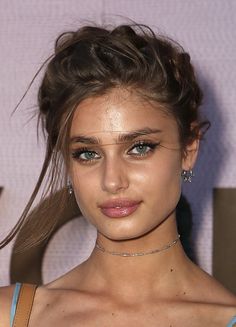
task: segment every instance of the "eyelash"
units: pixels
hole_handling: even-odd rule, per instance
[[[155,151],[156,147],[160,145],[160,142],[145,141],[141,140],[134,143],[127,152],[127,154],[130,154],[131,151],[138,147],[142,146],[143,147],[149,147],[150,149],[146,152],[142,154],[141,153],[139,154],[131,154],[132,155],[136,157],[145,157],[149,155],[150,153]],[[80,162],[85,164],[90,163],[97,160],[98,159],[100,159],[101,156],[98,154],[99,158],[84,159],[81,158],[81,155],[86,153],[97,154],[97,152],[93,150],[86,147],[82,147],[84,148],[81,148],[72,152],[72,158]]]

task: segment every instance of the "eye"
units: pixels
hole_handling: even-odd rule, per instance
[[[128,152],[128,154],[132,154],[136,156],[144,156],[155,150],[155,148],[160,144],[158,143],[153,143],[149,142],[141,141],[139,142],[133,146],[131,148]]]
[[[79,150],[72,152],[72,158],[73,158],[82,162],[90,162],[98,159],[102,157],[96,152],[88,149],[79,149]]]

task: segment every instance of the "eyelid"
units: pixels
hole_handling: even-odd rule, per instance
[[[140,139],[142,140],[137,140],[133,142],[133,145],[146,144],[159,144],[160,142],[155,140],[145,139]]]
[[[135,141],[130,147],[130,150],[135,147],[141,145],[152,146],[156,146],[160,145],[160,142],[151,140],[137,140],[139,141]]]

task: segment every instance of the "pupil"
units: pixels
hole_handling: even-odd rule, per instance
[[[143,145],[139,145],[139,147],[138,148],[140,152],[144,152],[146,148],[147,147]]]
[[[87,152],[86,155],[87,159],[89,159],[93,158],[93,153],[91,152]]]

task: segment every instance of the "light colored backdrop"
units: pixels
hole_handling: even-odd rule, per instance
[[[202,144],[201,153],[195,172],[196,176],[193,183],[184,190],[190,200],[194,215],[194,240],[199,262],[204,269],[211,273],[212,243],[212,187],[236,187],[236,167],[235,163],[236,147],[236,112],[235,108],[236,100],[235,84],[236,78],[236,2],[232,0],[117,0],[0,0],[0,6],[0,186],[5,187],[0,200],[0,235],[1,239],[7,233],[17,220],[32,190],[39,173],[44,152],[42,142],[38,144],[36,137],[36,120],[29,121],[36,103],[37,80],[16,114],[11,117],[11,113],[38,68],[51,52],[54,40],[59,33],[89,22],[108,23],[124,21],[123,16],[148,25],[178,40],[190,53],[197,70],[198,75],[205,93],[204,111],[213,124],[207,136],[207,140]],[[90,248],[94,238],[93,229],[88,237],[81,238],[84,233],[84,224],[74,222],[67,225],[51,243],[44,265],[45,280],[49,280],[80,261],[85,251],[80,249],[83,243],[83,249]],[[0,252],[0,285],[8,283],[9,263],[11,244]],[[72,259],[63,262],[63,258],[68,258],[68,252]]]

